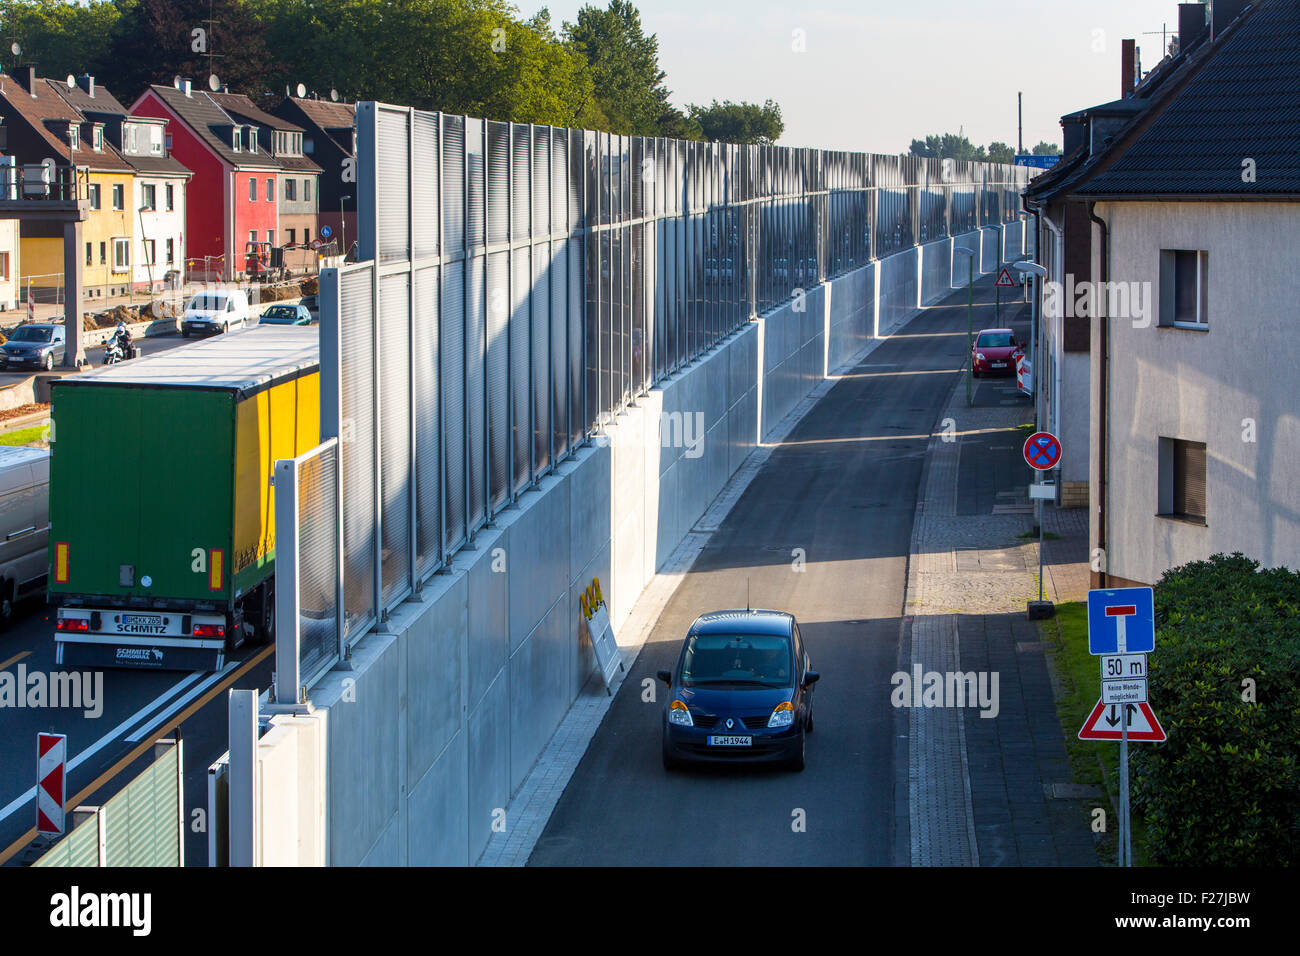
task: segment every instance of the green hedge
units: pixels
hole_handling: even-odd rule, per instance
[[[1220,554],[1167,571],[1154,589],[1156,649],[1150,658],[1150,703],[1169,736],[1166,744],[1133,746],[1134,806],[1144,817],[1155,863],[1177,865],[1287,865],[1300,861],[1300,573],[1281,568],[1260,571],[1259,563],[1236,553],[1230,557]],[[1243,701],[1245,679],[1254,680],[1255,703]]]

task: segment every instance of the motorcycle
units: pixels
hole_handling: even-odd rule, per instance
[[[104,343],[104,359],[102,363],[106,366],[127,360],[132,354],[132,347],[130,333],[123,329],[116,332]]]

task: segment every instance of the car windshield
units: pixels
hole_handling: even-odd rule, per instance
[[[275,318],[294,319],[298,316],[295,308],[287,306],[272,306],[263,314],[263,318]]]
[[[789,638],[776,635],[696,634],[688,639],[682,666],[682,685],[689,686],[719,684],[791,687],[792,664]]]
[[[977,342],[977,346],[987,348],[1010,347],[1014,345],[1013,334],[1005,332],[989,333],[986,332],[979,335]]]
[[[27,326],[16,329],[9,337],[11,341],[47,343],[51,341],[53,333],[51,329],[32,326]]]
[[[211,294],[200,294],[193,297],[187,308],[190,310],[198,310],[217,311],[226,309],[227,297],[223,295]]]

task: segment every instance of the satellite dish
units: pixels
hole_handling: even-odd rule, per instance
[[[330,94],[331,100],[338,103],[339,97],[338,91],[335,89],[331,89]]]
[[[74,75],[70,74],[66,78],[66,83],[68,88],[71,89],[75,87],[76,81]]]
[[[13,42],[10,47],[11,51],[14,56],[21,56],[22,52],[22,46],[17,42]]]
[[[208,81],[210,89],[214,92],[219,91],[221,86],[220,80],[216,74],[211,74]]]
[[[177,90],[181,89],[182,83],[182,78],[178,75],[176,75],[173,80],[173,85]]]
[[[301,98],[305,97],[307,90],[304,84],[300,82],[297,85],[296,89],[298,97]]]

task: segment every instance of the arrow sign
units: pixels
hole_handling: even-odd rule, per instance
[[[995,284],[998,287],[1003,287],[1012,288],[1016,286],[1016,282],[1011,275],[1008,269],[1004,267],[999,274]]]
[[[1107,704],[1099,700],[1077,735],[1080,740],[1120,741],[1122,737],[1122,723],[1128,722],[1128,741],[1149,742],[1164,742],[1168,737],[1147,702],[1123,705]]]

